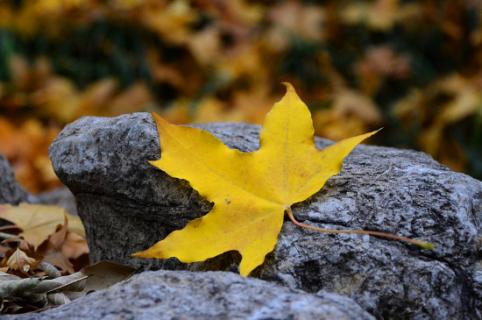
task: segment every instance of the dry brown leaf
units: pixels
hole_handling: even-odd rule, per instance
[[[47,262],[58,268],[61,272],[63,274],[71,274],[75,272],[74,266],[73,265],[68,258],[64,256],[61,252],[56,250],[53,250],[49,252],[44,256],[43,261]]]
[[[108,261],[102,261],[93,265],[83,268],[80,272],[88,276],[84,291],[87,293],[91,291],[104,289],[114,284],[124,280],[128,278],[135,273],[135,269],[134,268],[127,266]]]
[[[62,254],[66,257],[70,259],[77,259],[83,255],[89,254],[89,249],[85,238],[77,234],[78,233],[68,232],[61,249]]]
[[[38,265],[39,261],[34,258],[30,257],[23,251],[17,248],[13,253],[8,259],[6,263],[9,271],[17,271],[23,274],[28,274],[32,270]]]
[[[4,205],[0,205],[0,218],[7,220],[13,223],[23,230],[21,234],[27,241],[36,247],[46,240],[48,236],[55,232],[58,224],[63,224],[66,216],[69,221],[69,230],[80,235],[86,235],[80,218],[66,213],[64,208],[55,206],[35,205],[22,203],[18,206]]]
[[[64,224],[58,226],[56,232],[50,235],[38,248],[38,253],[44,257],[43,260],[59,268],[64,273],[72,274],[76,269],[70,259],[76,259],[83,255],[87,255],[89,251],[85,238],[75,233],[69,231],[68,220],[65,219]]]

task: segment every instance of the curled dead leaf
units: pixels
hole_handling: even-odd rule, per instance
[[[17,248],[13,253],[8,259],[6,263],[9,271],[17,271],[24,274],[27,274],[38,265],[39,261],[34,258],[30,257],[23,251]]]

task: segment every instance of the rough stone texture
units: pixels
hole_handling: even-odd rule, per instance
[[[16,319],[42,320],[87,319],[91,320],[102,319],[251,319],[312,319],[367,320],[373,318],[350,299],[339,295],[324,292],[317,295],[308,294],[298,290],[293,290],[260,280],[242,277],[233,273],[223,272],[152,271],[151,271],[147,271],[106,290],[93,293],[61,307],[37,314],[10,317]]]
[[[284,225],[276,250],[269,255],[265,264],[254,272],[255,276],[309,292],[327,290],[345,294],[355,299],[363,308],[379,318],[402,319],[482,319],[482,183],[463,174],[452,172],[423,153],[406,150],[360,145],[345,161],[341,174],[331,179],[321,191],[293,209],[298,219],[318,226],[337,228],[359,228],[390,232],[436,243],[435,251],[422,250],[406,244],[367,236],[327,235],[300,229],[288,222]],[[131,253],[145,248],[209,210],[211,204],[202,198],[185,182],[170,177],[149,165],[146,161],[159,158],[159,146],[156,128],[149,114],[139,113],[112,118],[84,118],[66,127],[51,146],[50,153],[57,174],[76,196],[80,216],[86,225],[93,260],[109,259],[147,268],[233,269],[240,255],[228,253],[207,262],[185,266],[173,259],[165,261],[132,260]],[[240,124],[212,124],[205,127],[230,146],[246,152],[258,148],[259,127]],[[318,138],[317,143],[322,148],[330,143]]]
[[[8,162],[4,157],[0,155],[0,204],[5,203],[13,204],[17,204],[22,201],[24,201],[28,198],[28,194],[21,188],[15,179],[14,174]]]

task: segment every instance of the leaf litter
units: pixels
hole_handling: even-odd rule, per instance
[[[0,224],[0,236],[3,240],[0,244],[0,314],[14,314],[30,312],[36,312],[67,303],[94,291],[104,289],[131,276],[136,269],[106,261],[102,261],[89,266],[88,249],[84,229],[79,217],[66,213],[63,208],[52,206],[22,204],[18,206],[0,205],[0,218],[4,220],[3,225]]]

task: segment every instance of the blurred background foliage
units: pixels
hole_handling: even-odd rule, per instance
[[[381,127],[386,128],[374,139],[377,144],[423,150],[453,169],[465,172],[482,179],[482,2],[478,0],[444,1],[427,0],[323,1],[175,0],[0,0],[0,153],[6,155],[15,168],[18,179],[31,192],[43,191],[59,185],[47,156],[48,145],[64,125],[84,115],[110,116],[137,111],[157,111],[170,120],[179,123],[215,121],[243,121],[260,123],[270,106],[283,95],[282,81],[291,81],[312,110],[317,134],[336,140]]]

